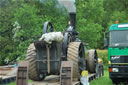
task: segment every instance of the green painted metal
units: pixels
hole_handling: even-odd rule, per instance
[[[128,55],[128,48],[127,47],[125,48],[120,48],[122,49],[118,48],[111,48],[113,47],[110,48],[109,46],[108,51],[108,59],[110,62],[110,58],[111,56],[122,55]]]
[[[115,24],[111,25],[109,31],[120,30],[128,30],[128,28],[118,28],[118,25],[128,24],[128,23],[124,23],[122,24]]]
[[[110,62],[111,60],[110,61],[111,56],[122,55],[128,55],[128,46],[126,47],[121,48],[117,47],[108,47],[108,60],[110,65],[112,63]],[[124,23],[122,24],[115,24],[111,25],[109,31],[117,31],[128,30],[128,27],[120,28],[118,28],[118,25],[121,25],[128,24],[128,23]],[[118,64],[120,64],[119,62]]]
[[[128,65],[128,63],[110,63],[113,65]]]

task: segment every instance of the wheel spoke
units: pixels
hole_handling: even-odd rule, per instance
[[[82,48],[80,48],[79,53],[81,53],[82,52]]]

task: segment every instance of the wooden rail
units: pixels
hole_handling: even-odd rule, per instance
[[[28,62],[26,61],[21,61],[18,63],[18,67],[16,81],[16,85],[28,85]]]
[[[6,84],[12,82],[16,80],[16,74],[17,68],[16,68],[12,65],[8,65],[10,66],[0,66],[0,85],[2,84]]]

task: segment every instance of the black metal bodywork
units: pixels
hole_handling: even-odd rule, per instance
[[[36,54],[37,58],[36,56],[37,60],[36,58],[38,72],[41,74],[42,72],[44,76],[45,75],[49,75],[50,74],[54,75],[59,74],[59,72],[61,64],[62,56],[61,58],[62,54],[62,46],[61,48],[62,44],[61,43],[59,44],[60,43],[55,43],[49,44],[51,45],[41,42],[37,41],[36,43],[35,41],[35,45],[37,52],[37,56]],[[47,45],[49,47],[50,51],[49,55],[50,53],[50,73],[47,72],[48,68],[46,67],[48,67],[47,64],[48,66],[47,61]]]
[[[128,55],[123,55],[119,56],[119,58],[114,60],[111,59],[111,63],[128,63]],[[110,57],[114,57],[116,56],[112,56]]]
[[[119,84],[117,83],[123,82],[127,82],[128,76],[128,66],[126,65],[112,65],[108,67],[111,68],[118,68],[119,70],[119,72],[109,72],[109,75],[111,79],[113,82],[114,83]]]
[[[112,65],[108,67],[111,68],[118,68],[119,70],[119,72],[109,72],[110,78],[128,78],[128,66],[124,66],[118,65],[114,66],[116,65]]]
[[[126,81],[124,80],[128,79],[128,64],[127,66],[128,61],[128,57],[126,54],[125,56],[123,55],[121,56],[119,56],[119,58],[112,60],[111,58],[111,63],[117,63],[115,65],[113,64],[110,65],[109,68],[118,68],[119,70],[119,72],[109,72],[110,79],[111,78],[114,82],[116,79],[116,81],[120,80],[121,81]],[[113,57],[113,56],[112,55],[112,57]],[[118,63],[119,63],[119,64],[118,65]]]

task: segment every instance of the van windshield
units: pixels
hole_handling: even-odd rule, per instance
[[[112,47],[124,47],[128,46],[128,30],[122,30],[124,31],[121,30],[117,31],[110,31],[109,37],[110,35],[109,42],[109,46]]]

